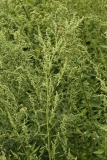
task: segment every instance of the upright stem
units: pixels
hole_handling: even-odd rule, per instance
[[[48,141],[47,148],[48,150],[49,160],[51,160],[50,147],[50,132],[49,119],[49,109],[50,103],[50,99],[49,95],[50,97],[49,92],[49,80],[48,75],[46,75],[46,79],[47,89],[47,99],[46,112],[46,119],[47,127]]]
[[[22,2],[22,0],[20,0],[20,2],[24,11],[26,16],[29,21],[30,19],[29,15],[25,7]]]

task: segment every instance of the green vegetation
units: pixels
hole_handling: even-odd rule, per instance
[[[56,0],[1,0],[0,3],[0,160],[107,160],[107,17],[107,0]]]

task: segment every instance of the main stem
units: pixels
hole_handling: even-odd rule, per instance
[[[46,78],[47,88],[47,100],[46,113],[46,119],[47,127],[48,141],[47,148],[48,150],[49,160],[51,160],[50,147],[50,133],[49,120],[49,109],[50,103],[49,105],[50,101],[49,95],[50,97],[49,92],[49,79],[47,74]]]

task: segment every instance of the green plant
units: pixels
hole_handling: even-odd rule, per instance
[[[106,58],[106,49],[107,39],[106,32],[107,28],[106,17],[106,1],[94,1],[82,0],[80,1],[76,0],[75,2],[67,0],[58,1],[38,1],[28,0],[24,1],[20,0],[10,1],[6,0],[0,2],[0,15],[1,19],[0,26],[0,105],[0,149],[1,153],[0,158],[10,160],[61,160],[65,159],[70,160],[106,160],[106,131],[107,117],[106,113],[107,109],[106,100],[106,81],[107,75]]]

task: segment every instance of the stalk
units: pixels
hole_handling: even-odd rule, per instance
[[[26,16],[28,20],[30,20],[29,15],[25,7],[22,2],[22,0],[20,0],[20,2],[24,11]]]
[[[48,140],[47,144],[48,142],[47,146],[49,158],[49,160],[51,160],[50,147],[50,133],[49,120],[49,109],[50,103],[49,105],[50,101],[49,95],[50,97],[49,92],[49,79],[47,75],[46,76],[47,91],[47,99],[46,112],[46,116],[47,130]]]

